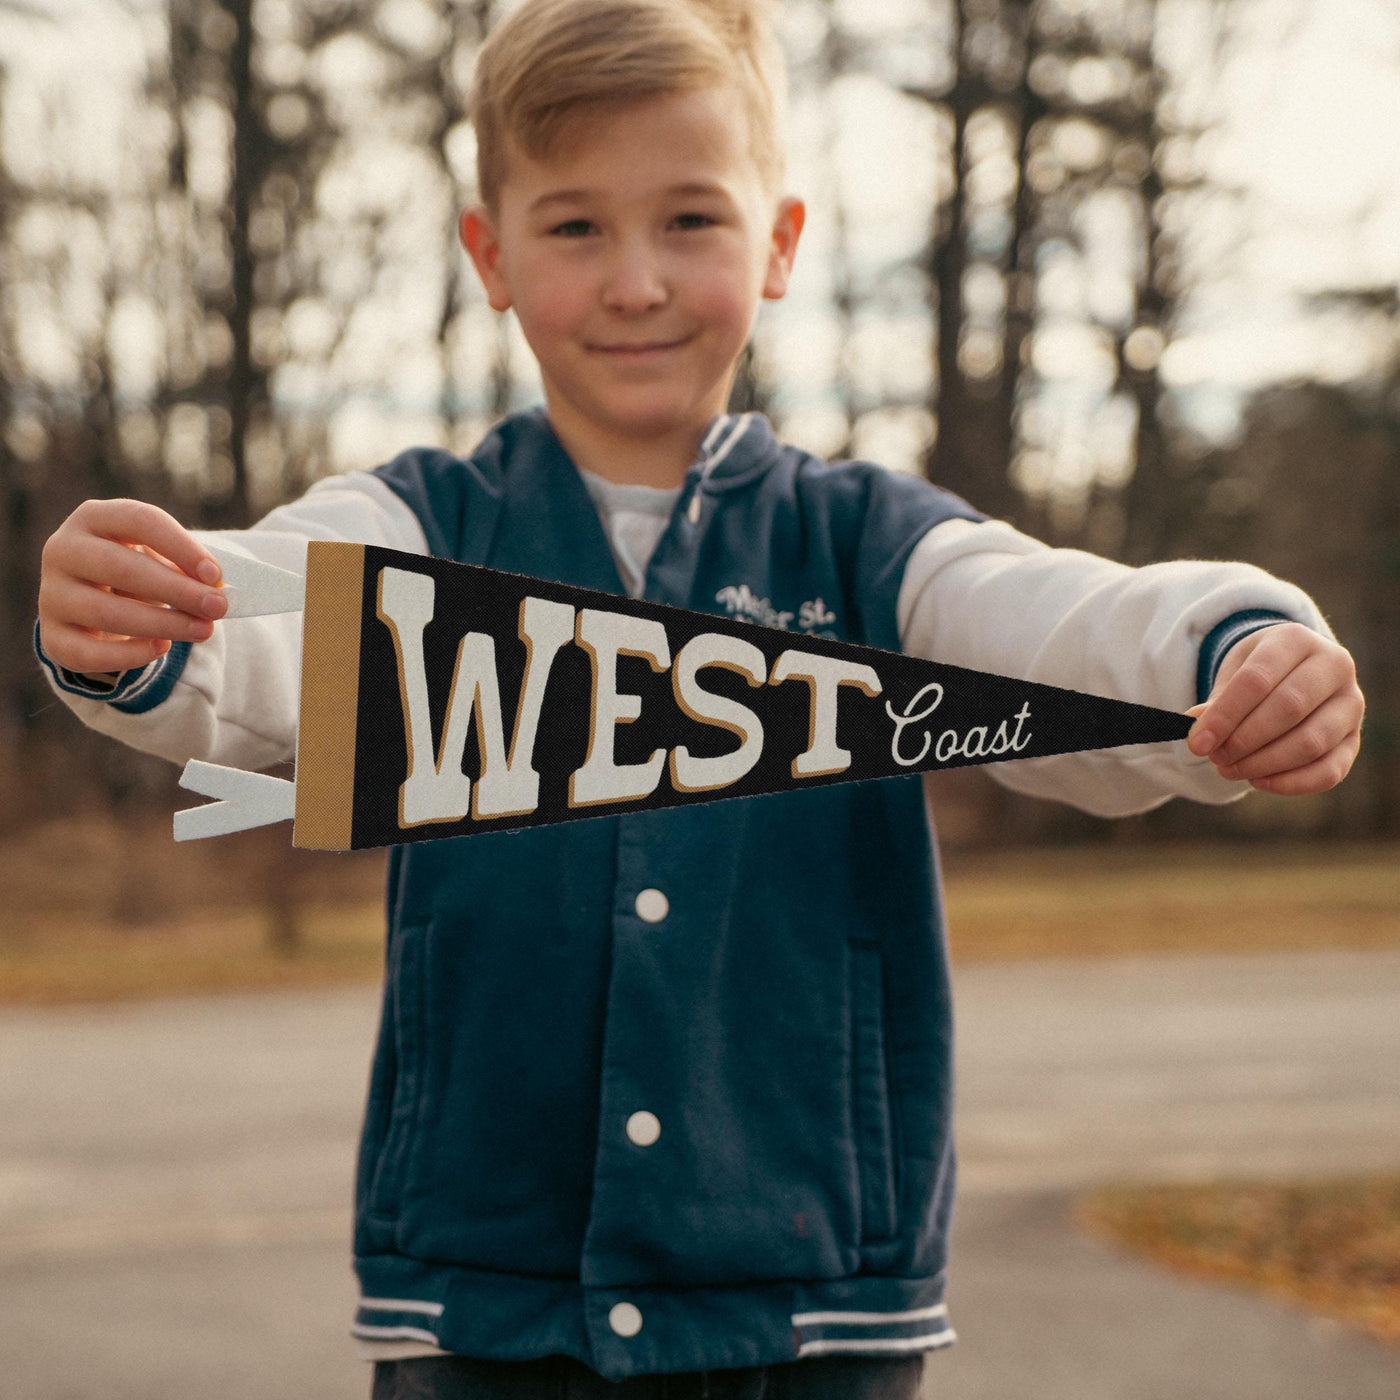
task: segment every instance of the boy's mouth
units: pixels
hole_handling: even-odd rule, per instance
[[[589,347],[593,352],[623,358],[640,358],[679,348],[687,343],[691,337],[687,336],[670,340],[655,340],[602,344],[595,344]]]

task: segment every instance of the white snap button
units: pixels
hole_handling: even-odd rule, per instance
[[[645,1147],[653,1144],[660,1138],[661,1126],[657,1117],[649,1111],[638,1111],[629,1116],[626,1125],[626,1134],[634,1144]]]
[[[632,1303],[622,1302],[613,1306],[609,1313],[609,1324],[616,1334],[623,1337],[632,1337],[638,1334],[642,1326],[642,1316],[640,1310]]]
[[[669,912],[669,901],[663,892],[654,888],[641,890],[635,902],[637,916],[647,923],[658,923],[665,919]]]

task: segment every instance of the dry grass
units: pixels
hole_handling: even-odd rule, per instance
[[[299,940],[293,949],[279,950],[269,939],[267,914],[254,908],[196,912],[133,930],[118,930],[104,922],[81,922],[52,927],[41,940],[0,941],[0,1004],[41,1005],[103,1002],[153,996],[244,990],[322,986],[377,979],[383,968],[383,918],[378,902],[346,906],[318,906],[301,911]]]
[[[174,843],[167,818],[126,825],[95,817],[40,826],[0,846],[0,1004],[50,1004],[230,990],[318,985],[379,977],[383,965],[382,855],[326,856],[293,850],[285,826],[205,842]]]
[[[1083,848],[961,857],[951,862],[947,878],[948,919],[954,959],[962,961],[1168,953],[1302,951],[1326,948],[1400,948],[1400,851],[1392,844],[1313,845]]]
[[[30,936],[65,918],[109,923],[122,928],[156,923],[195,909],[271,905],[290,892],[302,903],[373,900],[382,888],[382,853],[323,854],[293,849],[290,825],[283,824],[206,841],[174,842],[170,815],[150,815],[124,820],[103,812],[30,826],[0,842],[0,936],[8,940]]]
[[[1252,1288],[1323,1314],[1393,1344],[1400,1344],[1400,1175],[1353,1180],[1292,1184],[1225,1183],[1216,1185],[1119,1187],[1101,1189],[1078,1204],[1077,1218],[1092,1234],[1194,1276]]]
[[[174,843],[167,817],[128,824],[97,816],[38,827],[0,846],[0,1003],[51,1003],[377,979],[382,968],[382,854],[321,855],[293,850],[285,825],[206,842]],[[949,864],[947,889],[954,958],[963,961],[1052,956],[1100,956],[1145,953],[1400,946],[1400,854],[1394,846],[1222,847],[1161,846],[1040,851],[958,857]],[[291,922],[298,932],[290,947],[284,936]]]

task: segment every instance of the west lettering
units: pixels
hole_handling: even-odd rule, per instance
[[[435,583],[429,576],[388,567],[380,572],[376,615],[391,630],[396,652],[408,758],[408,774],[400,789],[399,825],[406,828],[433,822],[461,821],[470,812],[479,819],[531,813],[538,803],[539,775],[531,763],[546,683],[557,651],[574,636],[574,608],[529,596],[521,604],[518,632],[527,649],[527,662],[516,711],[508,756],[505,747],[494,640],[483,633],[467,633],[459,644],[438,754],[432,755],[432,732],[422,636],[435,611]],[[462,770],[468,726],[475,715],[482,772],[475,786]]]
[[[641,713],[641,698],[616,691],[618,657],[625,654],[645,658],[657,673],[670,666],[669,644],[664,627],[654,620],[588,608],[579,610],[576,633],[577,643],[588,652],[592,663],[592,687],[589,743],[585,762],[571,775],[569,804],[573,807],[647,798],[658,786],[667,751],[659,748],[642,764],[616,764],[614,747],[614,729],[617,724],[633,722]]]
[[[741,639],[716,633],[705,633],[692,638],[677,655],[672,675],[673,690],[680,709],[694,720],[728,730],[741,738],[740,746],[724,756],[696,758],[683,746],[677,746],[670,755],[670,776],[673,787],[679,792],[698,792],[726,787],[744,777],[758,763],[765,738],[759,717],[745,705],[702,689],[697,676],[701,669],[712,666],[730,670],[745,677],[750,687],[763,685],[768,671],[761,649]]]
[[[778,655],[769,678],[770,684],[778,684],[789,679],[805,681],[810,691],[808,748],[793,761],[791,770],[794,778],[831,775],[845,771],[851,764],[851,753],[837,744],[838,691],[841,685],[854,685],[870,698],[880,695],[882,687],[878,676],[872,668],[836,657],[788,650]]]

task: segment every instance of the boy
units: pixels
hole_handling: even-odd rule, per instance
[[[953,1340],[942,1298],[953,1175],[949,993],[933,856],[919,781],[900,778],[408,846],[391,855],[385,1011],[371,1077],[357,1183],[356,1264],[364,1293],[354,1331],[376,1363],[375,1397],[608,1394],[629,1377],[628,1394],[912,1396],[926,1351]],[[334,478],[225,543],[297,569],[308,537],[354,538],[717,612],[723,605],[864,643],[1200,714],[1189,743],[1010,764],[1001,781],[1110,815],[1144,809],[1176,795],[1226,802],[1250,785],[1282,794],[1319,791],[1341,780],[1357,751],[1362,702],[1351,663],[1306,595],[1246,565],[1176,563],[1135,571],[1078,552],[1049,550],[923,482],[858,463],[829,467],[775,441],[761,418],[723,412],[759,299],[782,296],[803,225],[803,205],[779,194],[781,69],[772,37],[751,0],[526,0],[485,45],[473,95],[482,201],[462,215],[461,235],[495,310],[514,309],[544,375],[546,410],[509,417],[466,459],[414,449],[375,472]],[[243,619],[219,627],[218,567],[201,542],[159,511],[135,502],[87,502],[48,542],[40,601],[40,645],[56,685],[86,722],[153,752],[258,767],[290,758],[296,737],[297,619]]]

